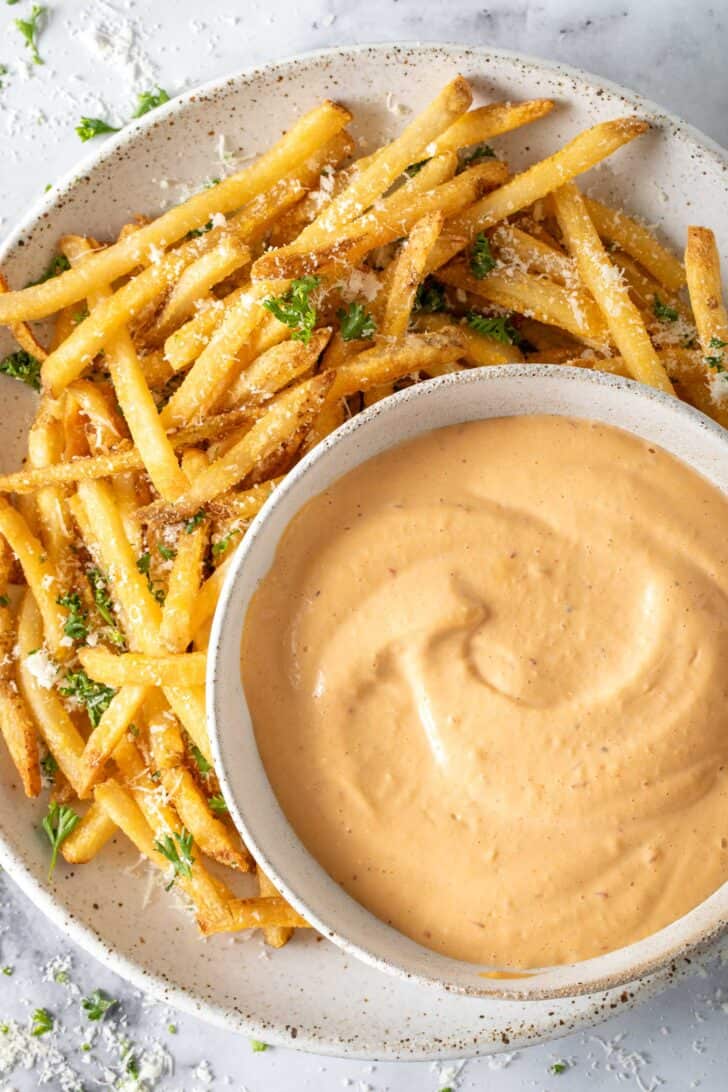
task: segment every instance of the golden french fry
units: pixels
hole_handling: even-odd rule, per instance
[[[57,600],[64,590],[58,573],[37,537],[32,533],[23,516],[6,501],[0,498],[0,531],[20,563],[27,583],[38,606],[43,622],[43,634],[53,655],[60,659],[67,658],[68,648],[63,642],[66,617]],[[41,637],[40,646],[44,643]]]
[[[140,709],[149,689],[142,685],[124,685],[115,695],[86,742],[81,760],[83,771],[81,782],[81,788],[84,795],[89,794],[94,784],[103,777],[103,769],[105,762],[109,759]]]
[[[178,537],[175,556],[170,575],[159,635],[161,647],[171,652],[184,652],[190,643],[194,633],[192,619],[200,588],[205,550],[210,536],[206,520],[187,532],[183,531]]]
[[[546,98],[515,103],[495,103],[476,108],[464,114],[439,136],[427,150],[433,154],[456,150],[481,143],[532,122],[546,115],[553,109],[554,103]]]
[[[19,616],[17,666],[20,692],[32,714],[41,736],[63,774],[72,785],[77,795],[81,796],[83,739],[64,707],[54,688],[55,674],[53,664],[43,651],[43,629],[41,616],[32,595],[26,592],[23,597]]]
[[[13,650],[16,640],[16,624],[11,608],[7,605],[0,607],[0,728],[11,758],[20,777],[26,797],[35,797],[40,793],[41,784],[38,743],[36,729],[28,708],[17,688],[12,667]],[[7,585],[4,578],[0,583],[3,588]]]
[[[200,686],[187,688],[171,686],[164,686],[164,695],[175,715],[178,719],[196,747],[200,750],[207,762],[212,765],[212,755],[206,725],[205,692],[204,687]]]
[[[523,355],[517,345],[502,342],[488,336],[480,334],[464,323],[457,326],[459,336],[463,339],[463,359],[473,366],[487,366],[523,362]],[[417,328],[428,331],[440,331],[445,327],[450,328],[453,320],[445,314],[435,314],[418,317]],[[440,367],[444,365],[433,365],[433,367]],[[445,366],[452,366],[450,361]],[[428,368],[428,375],[432,373]]]
[[[46,358],[47,352],[37,339],[28,324],[24,322],[18,322],[10,326],[10,331],[20,347],[41,362]],[[7,281],[3,274],[0,272],[0,294],[8,293],[9,289]]]
[[[110,487],[107,483],[99,481],[81,481],[78,486],[77,501],[85,516],[82,532],[92,553],[98,558],[105,573],[114,573],[110,591],[121,612],[124,630],[131,648],[152,653],[158,650],[158,635],[161,618],[160,607],[148,588],[146,580],[138,568]]]
[[[496,246],[499,258],[509,265],[514,265],[523,271],[543,274],[560,283],[576,287],[578,276],[573,260],[562,252],[513,225],[499,225],[490,236],[491,242]]]
[[[728,364],[728,355],[724,355],[724,350],[728,345],[728,314],[723,300],[719,257],[714,234],[710,229],[699,227],[689,227],[685,257],[688,288],[702,350],[706,359],[715,358],[718,365]]]
[[[351,118],[349,112],[339,105],[327,101],[302,116],[282,138],[252,164],[209,189],[205,189],[115,244],[94,255],[93,259],[41,284],[0,296],[0,325],[41,318],[89,295],[98,284],[107,285],[153,258],[156,247],[170,246],[189,232],[202,227],[213,214],[232,211],[266,190],[298,166],[341,131]]]
[[[606,254],[582,197],[574,183],[568,183],[555,191],[553,198],[559,224],[569,249],[577,264],[582,280],[594,297],[603,313],[613,340],[635,379],[669,393],[675,392],[651,342],[639,312],[630,299],[628,290]]]
[[[325,348],[332,334],[331,327],[324,327],[315,331],[308,343],[288,340],[275,345],[261,353],[241,374],[228,390],[225,403],[240,406],[256,400],[264,401],[312,368]]]
[[[202,923],[198,920],[203,935],[207,936],[222,932],[231,932],[254,928],[264,928],[275,926],[286,928],[309,928],[308,923],[280,897],[258,897],[243,899],[233,899],[226,903],[225,908],[226,913],[218,919],[211,918]]]
[[[277,948],[283,947],[291,937],[294,931],[293,927],[277,926],[268,926],[264,928],[264,937],[267,944],[272,947]],[[260,895],[264,897],[280,897],[279,893],[275,887],[265,874],[259,867],[257,872],[260,891]]]
[[[404,200],[398,191],[379,207],[365,214],[338,232],[334,238],[313,249],[303,248],[299,238],[294,244],[262,255],[254,264],[252,270],[253,280],[289,279],[309,275],[342,262],[355,265],[370,251],[408,234],[418,220],[432,212],[441,212],[445,218],[453,217],[476,199],[486,190],[503,182],[508,170],[499,160],[490,159],[465,171],[434,189]]]
[[[250,250],[233,235],[223,235],[218,245],[202,255],[185,269],[170,293],[162,311],[146,335],[146,340],[153,344],[163,341],[172,331],[193,314],[200,301],[205,301],[214,286],[247,263],[250,258]]]
[[[444,218],[441,212],[433,212],[414,224],[409,235],[393,265],[393,271],[388,285],[389,289],[381,330],[383,336],[402,337],[407,330],[418,287],[423,277],[429,255],[443,226]]]
[[[648,123],[638,118],[628,117],[601,123],[581,133],[554,154],[538,162],[478,201],[448,224],[433,252],[430,267],[431,271],[440,267],[471,241],[477,233],[491,227],[550,193],[565,182],[586,171],[629,142],[649,129]]]
[[[328,394],[328,401],[332,402],[401,378],[420,369],[425,370],[434,365],[456,360],[462,357],[464,352],[463,343],[458,327],[452,326],[436,333],[410,334],[389,344],[384,344],[363,352],[336,370],[334,382]]]
[[[205,685],[206,655],[198,652],[176,654],[152,655],[131,652],[118,655],[99,648],[81,648],[78,653],[80,661],[90,677],[109,686],[117,688],[129,686],[139,687],[152,686],[173,686],[188,687]]]
[[[252,866],[252,858],[234,833],[210,812],[205,795],[198,787],[192,775],[183,765],[162,772],[162,783],[167,794],[172,801],[183,824],[192,834],[201,851],[211,858],[226,866],[239,871],[248,872]]]
[[[613,209],[594,199],[585,196],[584,200],[591,219],[600,237],[616,245],[637,261],[670,293],[676,293],[686,284],[686,273],[679,259],[660,243],[649,229],[628,216],[623,211]]]
[[[61,844],[61,853],[68,863],[77,864],[86,863],[97,856],[118,830],[117,825],[101,807],[94,799],[71,833]]]
[[[174,510],[179,518],[190,517],[212,499],[237,484],[261,461],[310,423],[332,384],[332,375],[325,374],[314,377],[279,395],[271,404],[267,411],[239,443],[222,457],[214,462],[191,485],[188,491],[175,501]]]

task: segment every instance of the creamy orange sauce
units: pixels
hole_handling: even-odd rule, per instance
[[[336,881],[375,914],[430,949],[493,967],[528,968],[591,957],[649,935],[695,906],[728,879],[728,502],[716,488],[665,452],[615,428],[576,419],[536,416],[474,422],[433,432],[370,460],[308,503],[287,528],[272,567],[248,608],[242,648],[243,680],[263,761],[281,806],[304,843]]]

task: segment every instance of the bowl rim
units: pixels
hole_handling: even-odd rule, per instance
[[[728,151],[701,130],[655,102],[626,87],[590,71],[526,53],[452,41],[405,40],[336,45],[299,52],[228,71],[177,95],[168,103],[134,121],[77,160],[56,179],[53,189],[35,199],[0,241],[0,263],[13,254],[29,235],[28,247],[39,249],[38,270],[42,260],[44,240],[36,238],[34,230],[93,168],[113,158],[141,133],[165,124],[195,99],[212,97],[234,84],[251,81],[276,69],[284,74],[292,67],[339,55],[355,57],[363,52],[393,52],[399,50],[428,54],[435,51],[501,58],[536,70],[567,77],[578,85],[606,91],[610,97],[620,99],[628,109],[642,112],[653,120],[668,122],[672,128],[671,138],[684,140],[715,162],[719,169],[728,170]],[[156,999],[220,1027],[265,1039],[282,1046],[292,1045],[284,1027],[278,1030],[261,1020],[243,1019],[229,1006],[193,993],[108,944],[89,924],[55,898],[54,891],[37,876],[25,854],[17,849],[0,829],[0,864],[32,902],[61,930],[104,965]],[[337,1039],[324,1034],[299,1036],[297,1047],[322,1054],[338,1053],[352,1057],[402,1057],[394,1048],[378,1053],[369,1049],[344,1047]],[[463,1050],[451,1053],[421,1047],[406,1057],[427,1059],[463,1056]],[[602,1016],[583,1017],[582,1023],[594,1022]],[[469,1057],[483,1048],[467,1049]]]
[[[722,935],[728,927],[727,909],[715,908],[687,939],[664,939],[654,955],[638,955],[640,949],[699,912],[728,888],[728,880],[693,908],[658,931],[622,947],[595,957],[546,969],[555,971],[594,967],[634,951],[636,959],[624,968],[583,975],[575,985],[533,985],[524,979],[504,979],[500,986],[457,983],[406,966],[355,940],[310,904],[325,899],[314,878],[303,895],[271,861],[272,841],[266,847],[250,811],[240,803],[232,784],[232,764],[226,757],[231,736],[250,738],[259,762],[258,776],[265,782],[300,858],[310,860],[321,882],[326,872],[302,843],[277,800],[260,757],[242,683],[228,695],[222,661],[228,662],[233,644],[238,660],[240,635],[252,592],[232,607],[249,558],[258,548],[272,514],[297,490],[313,468],[381,416],[395,416],[399,406],[433,396],[455,386],[488,384],[503,379],[544,379],[611,389],[642,403],[655,403],[700,436],[728,451],[728,430],[682,400],[628,378],[583,368],[532,363],[480,367],[443,375],[404,389],[356,414],[310,451],[288,473],[255,516],[235,554],[221,590],[210,634],[206,679],[208,732],[218,778],[231,818],[249,849],[284,897],[318,931],[349,954],[382,971],[432,989],[487,999],[540,1001],[582,995],[622,986],[663,970],[678,959],[696,954]],[[286,527],[307,500],[301,499],[271,545],[275,550]],[[348,898],[385,929],[392,929],[345,892]],[[245,713],[233,727],[232,706],[238,709],[241,695]],[[389,450],[400,441],[395,428],[381,451]],[[728,498],[728,475],[719,484],[712,482]],[[373,458],[371,454],[353,462],[356,467]],[[550,412],[536,407],[530,412]],[[636,434],[628,425],[622,425],[629,432]],[[707,478],[705,470],[695,470]]]

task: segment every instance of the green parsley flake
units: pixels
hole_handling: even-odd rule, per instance
[[[714,335],[710,340],[709,344],[709,348],[715,350],[719,350],[719,352],[709,355],[704,358],[706,364],[715,370],[720,373],[725,373],[727,369],[724,365],[724,356],[722,351],[728,344],[728,342],[724,341]]]
[[[90,1021],[100,1021],[108,1010],[117,1004],[116,1000],[108,997],[103,991],[96,989],[90,996],[83,999],[81,1003],[82,1007]]]
[[[496,267],[497,262],[491,251],[489,240],[484,232],[479,232],[475,237],[470,251],[469,264],[471,272],[476,279],[483,279]]]
[[[168,860],[173,865],[173,874],[170,882],[165,889],[169,890],[173,885],[178,875],[190,879],[192,872],[192,865],[195,859],[192,853],[194,842],[190,832],[184,827],[180,833],[167,834],[154,842],[154,848]]]
[[[229,810],[222,794],[218,794],[208,798],[208,805],[213,813],[218,814],[226,814]]]
[[[412,178],[429,162],[429,157],[408,166],[404,172],[407,177]]]
[[[0,606],[5,607],[9,606],[10,601],[8,595],[0,595]]]
[[[38,392],[41,387],[40,377],[41,365],[37,358],[22,348],[6,356],[0,363],[0,372],[25,383]]]
[[[4,976],[11,977],[14,973],[14,967],[7,965],[2,968],[2,972]]]
[[[49,881],[56,867],[58,852],[62,844],[75,828],[81,817],[71,808],[65,805],[60,805],[55,801],[51,801],[48,807],[48,813],[42,821],[42,828],[48,837],[52,850],[48,876]]]
[[[427,277],[424,282],[419,285],[415,297],[414,310],[426,313],[436,313],[448,310],[445,293],[443,286],[432,277]]]
[[[80,597],[76,591],[57,598],[57,604],[67,609],[69,615],[64,624],[64,634],[73,640],[84,643],[88,636],[88,615],[82,604]]]
[[[31,1035],[35,1037],[41,1036],[52,1030],[54,1025],[54,1017],[44,1008],[38,1008],[33,1012],[32,1017]]]
[[[482,142],[469,149],[460,153],[460,162],[461,168],[475,165],[488,158],[496,158],[496,154],[493,148],[487,143]]]
[[[163,603],[166,597],[166,593],[162,587],[155,584],[150,575],[151,563],[151,554],[147,551],[138,558],[136,563],[138,571],[146,577],[148,589],[158,603]]]
[[[53,755],[49,751],[40,762],[41,769],[48,782],[53,783],[55,779],[55,774],[58,769],[58,765]]]
[[[203,776],[205,776],[211,772],[212,768],[211,764],[206,759],[202,752],[195,744],[190,742],[190,750],[195,763],[199,772]]]
[[[372,338],[376,332],[376,323],[373,317],[362,304],[354,301],[346,308],[338,309],[337,314],[340,324],[340,329],[343,340],[348,341],[356,339],[365,339]]]
[[[30,50],[33,63],[40,65],[44,63],[43,59],[40,57],[38,49],[38,35],[41,29],[40,24],[47,10],[44,6],[33,5],[29,19],[15,19],[15,26],[24,39],[26,45]]]
[[[663,302],[658,295],[655,295],[653,303],[653,313],[658,320],[663,323],[672,323],[677,321],[679,317],[679,312],[674,308]]]
[[[107,580],[103,573],[96,567],[91,567],[86,573],[91,589],[96,608],[100,616],[107,624],[109,628],[107,635],[110,640],[118,646],[122,646],[126,643],[124,636],[118,627],[113,610],[113,603],[109,593]]]
[[[43,274],[36,280],[29,282],[28,287],[42,283],[57,276],[71,268],[69,259],[64,254],[58,254],[53,257]],[[50,188],[50,184],[46,188]]]
[[[104,120],[99,118],[92,118],[83,116],[75,130],[82,142],[86,142],[94,137],[119,131],[118,127],[114,127]]]
[[[278,297],[269,297],[262,301],[262,305],[282,323],[292,329],[292,339],[302,341],[305,345],[309,342],[316,323],[317,311],[310,298],[312,293],[319,286],[320,280],[317,276],[304,276],[293,281],[286,293]]]
[[[252,1052],[265,1052],[268,1048],[268,1044],[259,1040],[253,1039],[250,1040]]]
[[[563,1073],[569,1068],[566,1062],[560,1060],[553,1063],[549,1068],[549,1072],[554,1075],[558,1075]]]
[[[75,699],[86,708],[92,727],[96,727],[99,723],[103,714],[108,708],[117,691],[103,684],[91,679],[83,669],[67,672],[64,681],[65,685],[59,686],[59,690],[62,695]]]
[[[195,529],[201,524],[206,517],[206,513],[203,507],[184,523],[184,530],[186,534],[192,534]]]
[[[176,1024],[172,1023],[169,1023],[167,1029],[170,1034],[177,1034],[178,1029]]]
[[[241,533],[238,529],[233,529],[225,536],[212,544],[212,551],[213,557],[219,557],[226,552],[230,545],[233,538]]]
[[[466,319],[469,326],[477,333],[482,336],[488,337],[505,344],[517,344],[520,339],[519,333],[511,323],[509,316],[488,316],[475,312],[469,312]]]
[[[177,553],[176,549],[172,548],[160,543],[158,546],[158,550],[161,556],[166,560],[172,560],[176,557]]]
[[[169,94],[164,90],[158,86],[156,92],[152,91],[141,92],[138,96],[138,101],[137,108],[132,117],[137,118],[162,105],[170,100]]]

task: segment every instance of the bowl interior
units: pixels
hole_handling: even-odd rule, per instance
[[[458,71],[473,81],[478,101],[554,97],[558,109],[527,131],[494,141],[520,164],[546,154],[587,125],[636,111],[654,121],[655,133],[619,153],[586,179],[587,186],[641,214],[679,248],[686,223],[707,219],[725,247],[728,236],[728,206],[724,203],[725,159],[712,142],[657,107],[611,84],[564,67],[490,49],[429,45],[353,47],[326,51],[245,71],[192,92],[151,113],[105,143],[39,201],[5,241],[0,256],[11,285],[21,285],[42,273],[61,233],[86,232],[106,240],[137,212],[155,215],[209,178],[231,170],[235,161],[221,160],[220,140],[236,160],[263,151],[292,118],[326,97],[343,100],[356,111],[356,133],[371,146],[390,137]],[[460,997],[430,994],[349,958],[344,951],[302,933],[270,960],[262,959],[259,939],[215,937],[201,944],[193,923],[160,893],[148,902],[145,878],[131,883],[127,870],[138,863],[136,854],[120,839],[84,868],[58,867],[55,884],[47,884],[47,854],[38,830],[45,803],[27,803],[9,762],[0,763],[0,862],[39,907],[75,941],[145,991],[206,1019],[264,1040],[327,1053],[384,1058],[460,1057],[528,1044],[612,1015],[615,1008],[659,987],[659,976],[632,986],[556,1002],[473,1001]],[[30,390],[0,376],[4,405],[1,469],[15,470],[22,456],[34,398]],[[0,356],[14,348],[8,332],[1,329]]]
[[[302,845],[277,802],[260,759],[240,677],[239,662],[242,628],[250,598],[271,566],[281,535],[300,507],[345,473],[393,445],[439,427],[476,419],[534,413],[545,413],[590,418],[621,427],[670,451],[728,494],[728,437],[724,430],[688,406],[628,380],[577,369],[532,365],[476,369],[443,377],[412,387],[356,416],[305,458],[287,477],[246,534],[221,597],[212,636],[209,675],[212,744],[231,813],[255,855],[281,891],[318,929],[347,951],[383,969],[455,991],[486,996],[494,993],[528,997],[556,996],[625,982],[715,934],[728,912],[728,883],[699,907],[659,933],[608,955],[508,980],[483,978],[483,966],[454,960],[424,948],[377,919],[334,882]]]

